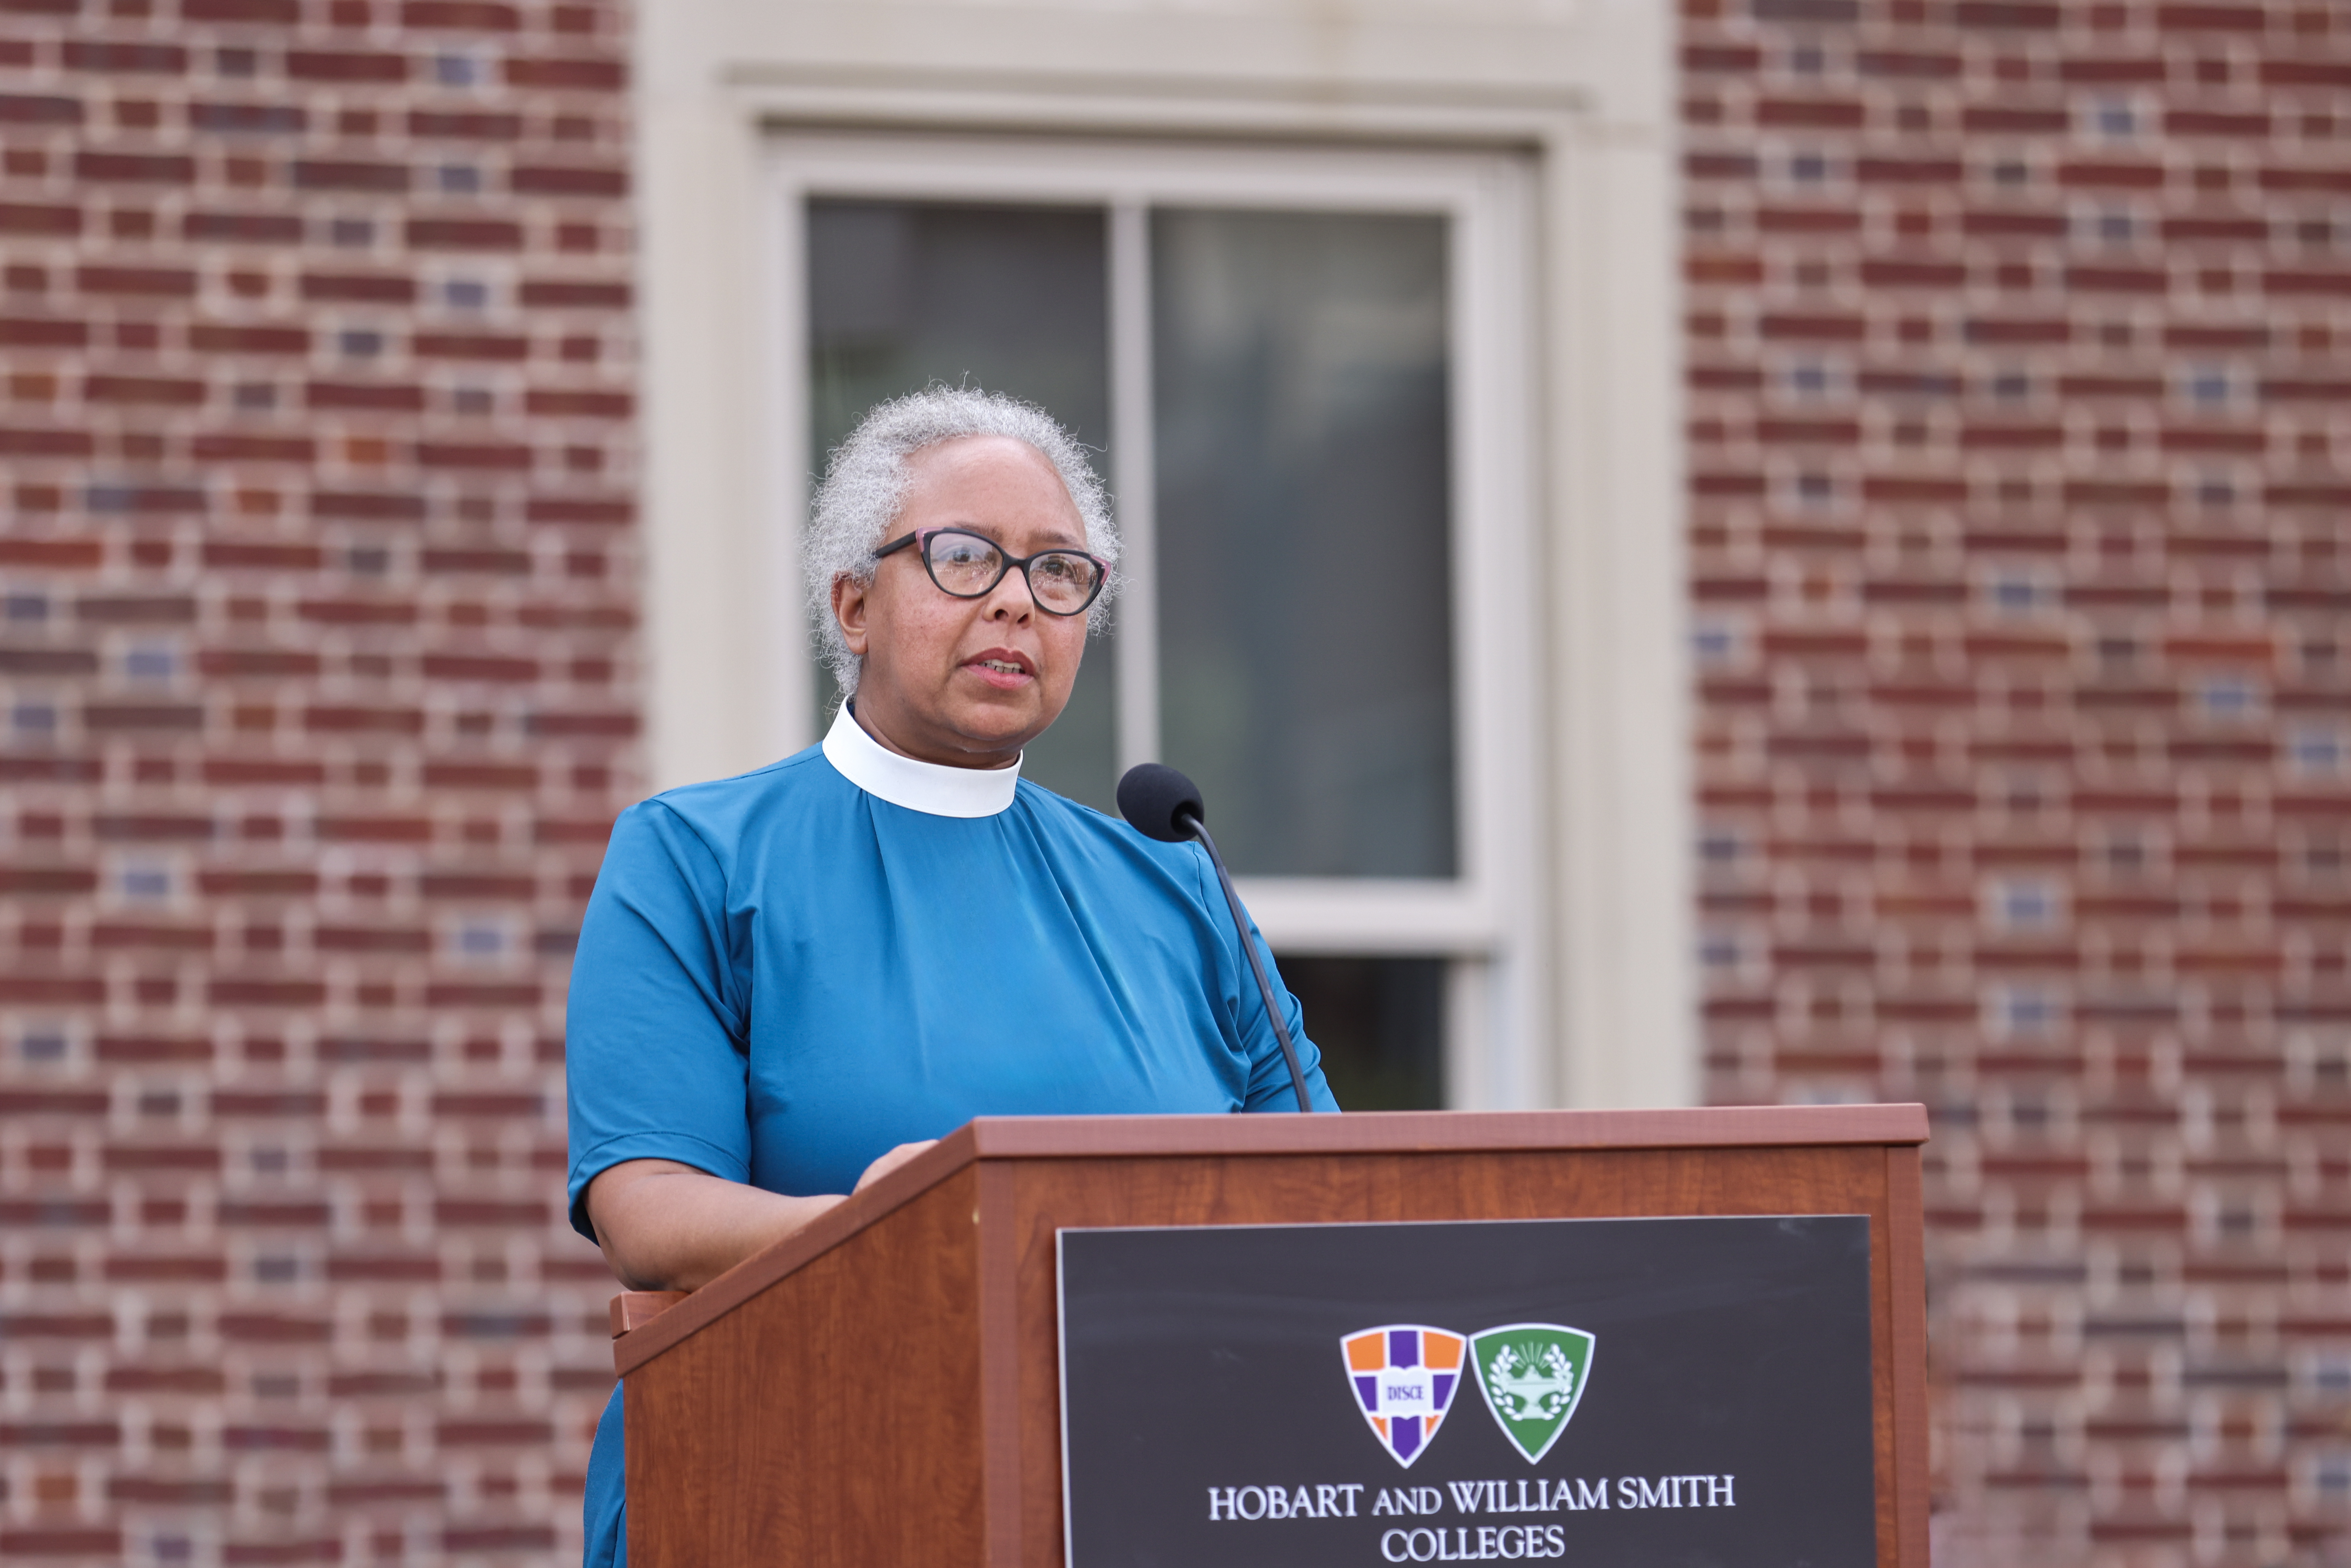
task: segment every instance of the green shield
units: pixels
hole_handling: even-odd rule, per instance
[[[1583,1393],[1595,1343],[1593,1333],[1558,1324],[1516,1323],[1488,1329],[1470,1337],[1470,1354],[1476,1378],[1488,1407],[1505,1435],[1531,1463],[1541,1460],[1563,1431]]]

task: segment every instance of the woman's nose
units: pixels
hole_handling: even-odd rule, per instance
[[[1009,614],[1019,620],[1027,620],[1035,610],[1035,601],[1024,571],[1017,568],[1007,571],[990,594],[987,612],[992,616]]]

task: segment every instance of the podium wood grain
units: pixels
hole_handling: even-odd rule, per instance
[[[880,1224],[850,1236],[769,1289],[756,1307],[726,1314],[624,1383],[632,1564],[977,1563],[983,1561],[982,1433],[975,1200],[980,1173],[967,1167],[922,1193]]]
[[[631,1558],[637,1568],[730,1568],[734,1564],[1059,1565],[1062,1552],[1054,1231],[1068,1227],[1831,1213],[1869,1215],[1878,1557],[1882,1568],[1923,1568],[1927,1561],[1923,1284],[1919,1270],[1918,1106],[1654,1112],[1183,1118],[1011,1119],[977,1122],[809,1228],[614,1341],[626,1387]]]

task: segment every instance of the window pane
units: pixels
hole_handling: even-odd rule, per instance
[[[1324,1073],[1340,1105],[1346,1111],[1436,1109],[1443,1105],[1443,1009],[1445,963],[1439,959],[1279,956],[1282,980],[1300,1001],[1306,1032],[1322,1051]]]
[[[1154,214],[1152,239],[1163,755],[1201,784],[1212,828],[1238,872],[1280,875],[1445,877],[1456,871],[1454,724],[1449,595],[1445,227],[1439,217],[1168,210]]]
[[[1010,393],[1042,405],[1089,446],[1104,447],[1109,431],[1105,223],[1101,210],[811,199],[808,212],[812,444],[818,465],[872,404],[938,381]],[[1023,776],[1105,810],[1114,810],[1113,647],[1108,638],[1091,641],[1070,705],[1051,729],[1028,749]],[[830,715],[839,697],[828,674],[819,670],[819,713]]]

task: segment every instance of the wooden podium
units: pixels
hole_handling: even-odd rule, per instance
[[[1064,1554],[1055,1257],[1058,1228],[1575,1218],[1842,1214],[1868,1216],[1877,1563],[1884,1568],[1923,1568],[1928,1560],[1925,1349],[1918,1146],[1928,1135],[1923,1107],[1904,1104],[1655,1111],[979,1119],[789,1239],[688,1296],[636,1293],[614,1298],[615,1362],[625,1386],[629,1552],[632,1568],[1057,1565]]]

